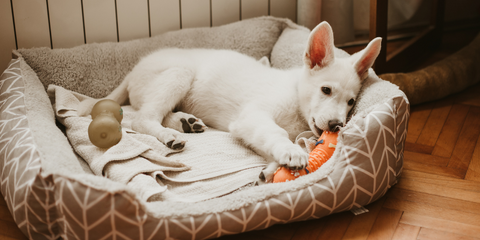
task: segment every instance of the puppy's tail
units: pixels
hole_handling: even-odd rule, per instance
[[[77,112],[79,116],[86,116],[90,114],[93,107],[98,101],[105,99],[109,99],[113,100],[119,104],[121,105],[126,102],[128,98],[127,83],[127,81],[122,81],[120,85],[115,89],[107,96],[105,97],[106,98],[96,99],[91,98],[81,101],[77,108]]]

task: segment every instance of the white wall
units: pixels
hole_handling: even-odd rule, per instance
[[[17,48],[45,47],[56,48],[67,48],[87,43],[114,41],[124,41],[157,35],[172,30],[177,30],[183,28],[217,26],[257,16],[268,15],[289,18],[296,23],[296,12],[297,0],[82,0],[0,0],[0,72],[3,72],[11,58],[11,50]]]

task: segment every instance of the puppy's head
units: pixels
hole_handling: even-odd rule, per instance
[[[368,71],[373,64],[380,51],[381,45],[381,38],[376,38],[370,42],[366,48],[350,57],[336,58],[334,52],[333,32],[330,26],[327,22],[322,22],[311,32],[309,37],[304,55],[304,69],[299,86],[299,95],[302,112],[308,122],[310,129],[319,136],[322,130],[336,131],[345,124],[348,113],[354,105],[362,83],[368,76]]]

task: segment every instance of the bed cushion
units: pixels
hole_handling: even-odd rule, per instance
[[[380,198],[397,180],[402,170],[404,145],[409,115],[409,101],[397,87],[378,78],[371,69],[362,90],[350,120],[340,133],[337,148],[332,158],[317,171],[293,181],[245,188],[224,196],[193,203],[156,201],[148,202],[143,200],[124,184],[93,174],[86,162],[75,153],[60,126],[56,124],[54,111],[46,90],[50,83],[94,97],[103,97],[114,88],[141,56],[158,47],[200,47],[233,49],[255,57],[269,56],[273,67],[286,68],[299,65],[309,31],[285,19],[263,17],[212,28],[186,29],[149,38],[120,43],[89,44],[69,49],[53,49],[39,48],[19,50],[0,80],[0,147],[1,191],[16,222],[26,236],[36,239],[51,239],[62,237],[66,239],[116,237],[136,239],[202,239],[266,228],[275,224],[318,218],[337,212],[360,208]],[[347,56],[343,51],[336,49],[336,54]],[[112,76],[105,79],[96,78],[105,75]]]

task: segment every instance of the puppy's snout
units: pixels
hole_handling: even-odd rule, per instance
[[[329,129],[331,132],[335,132],[339,130],[341,126],[342,128],[344,124],[339,120],[330,120],[328,123]]]

